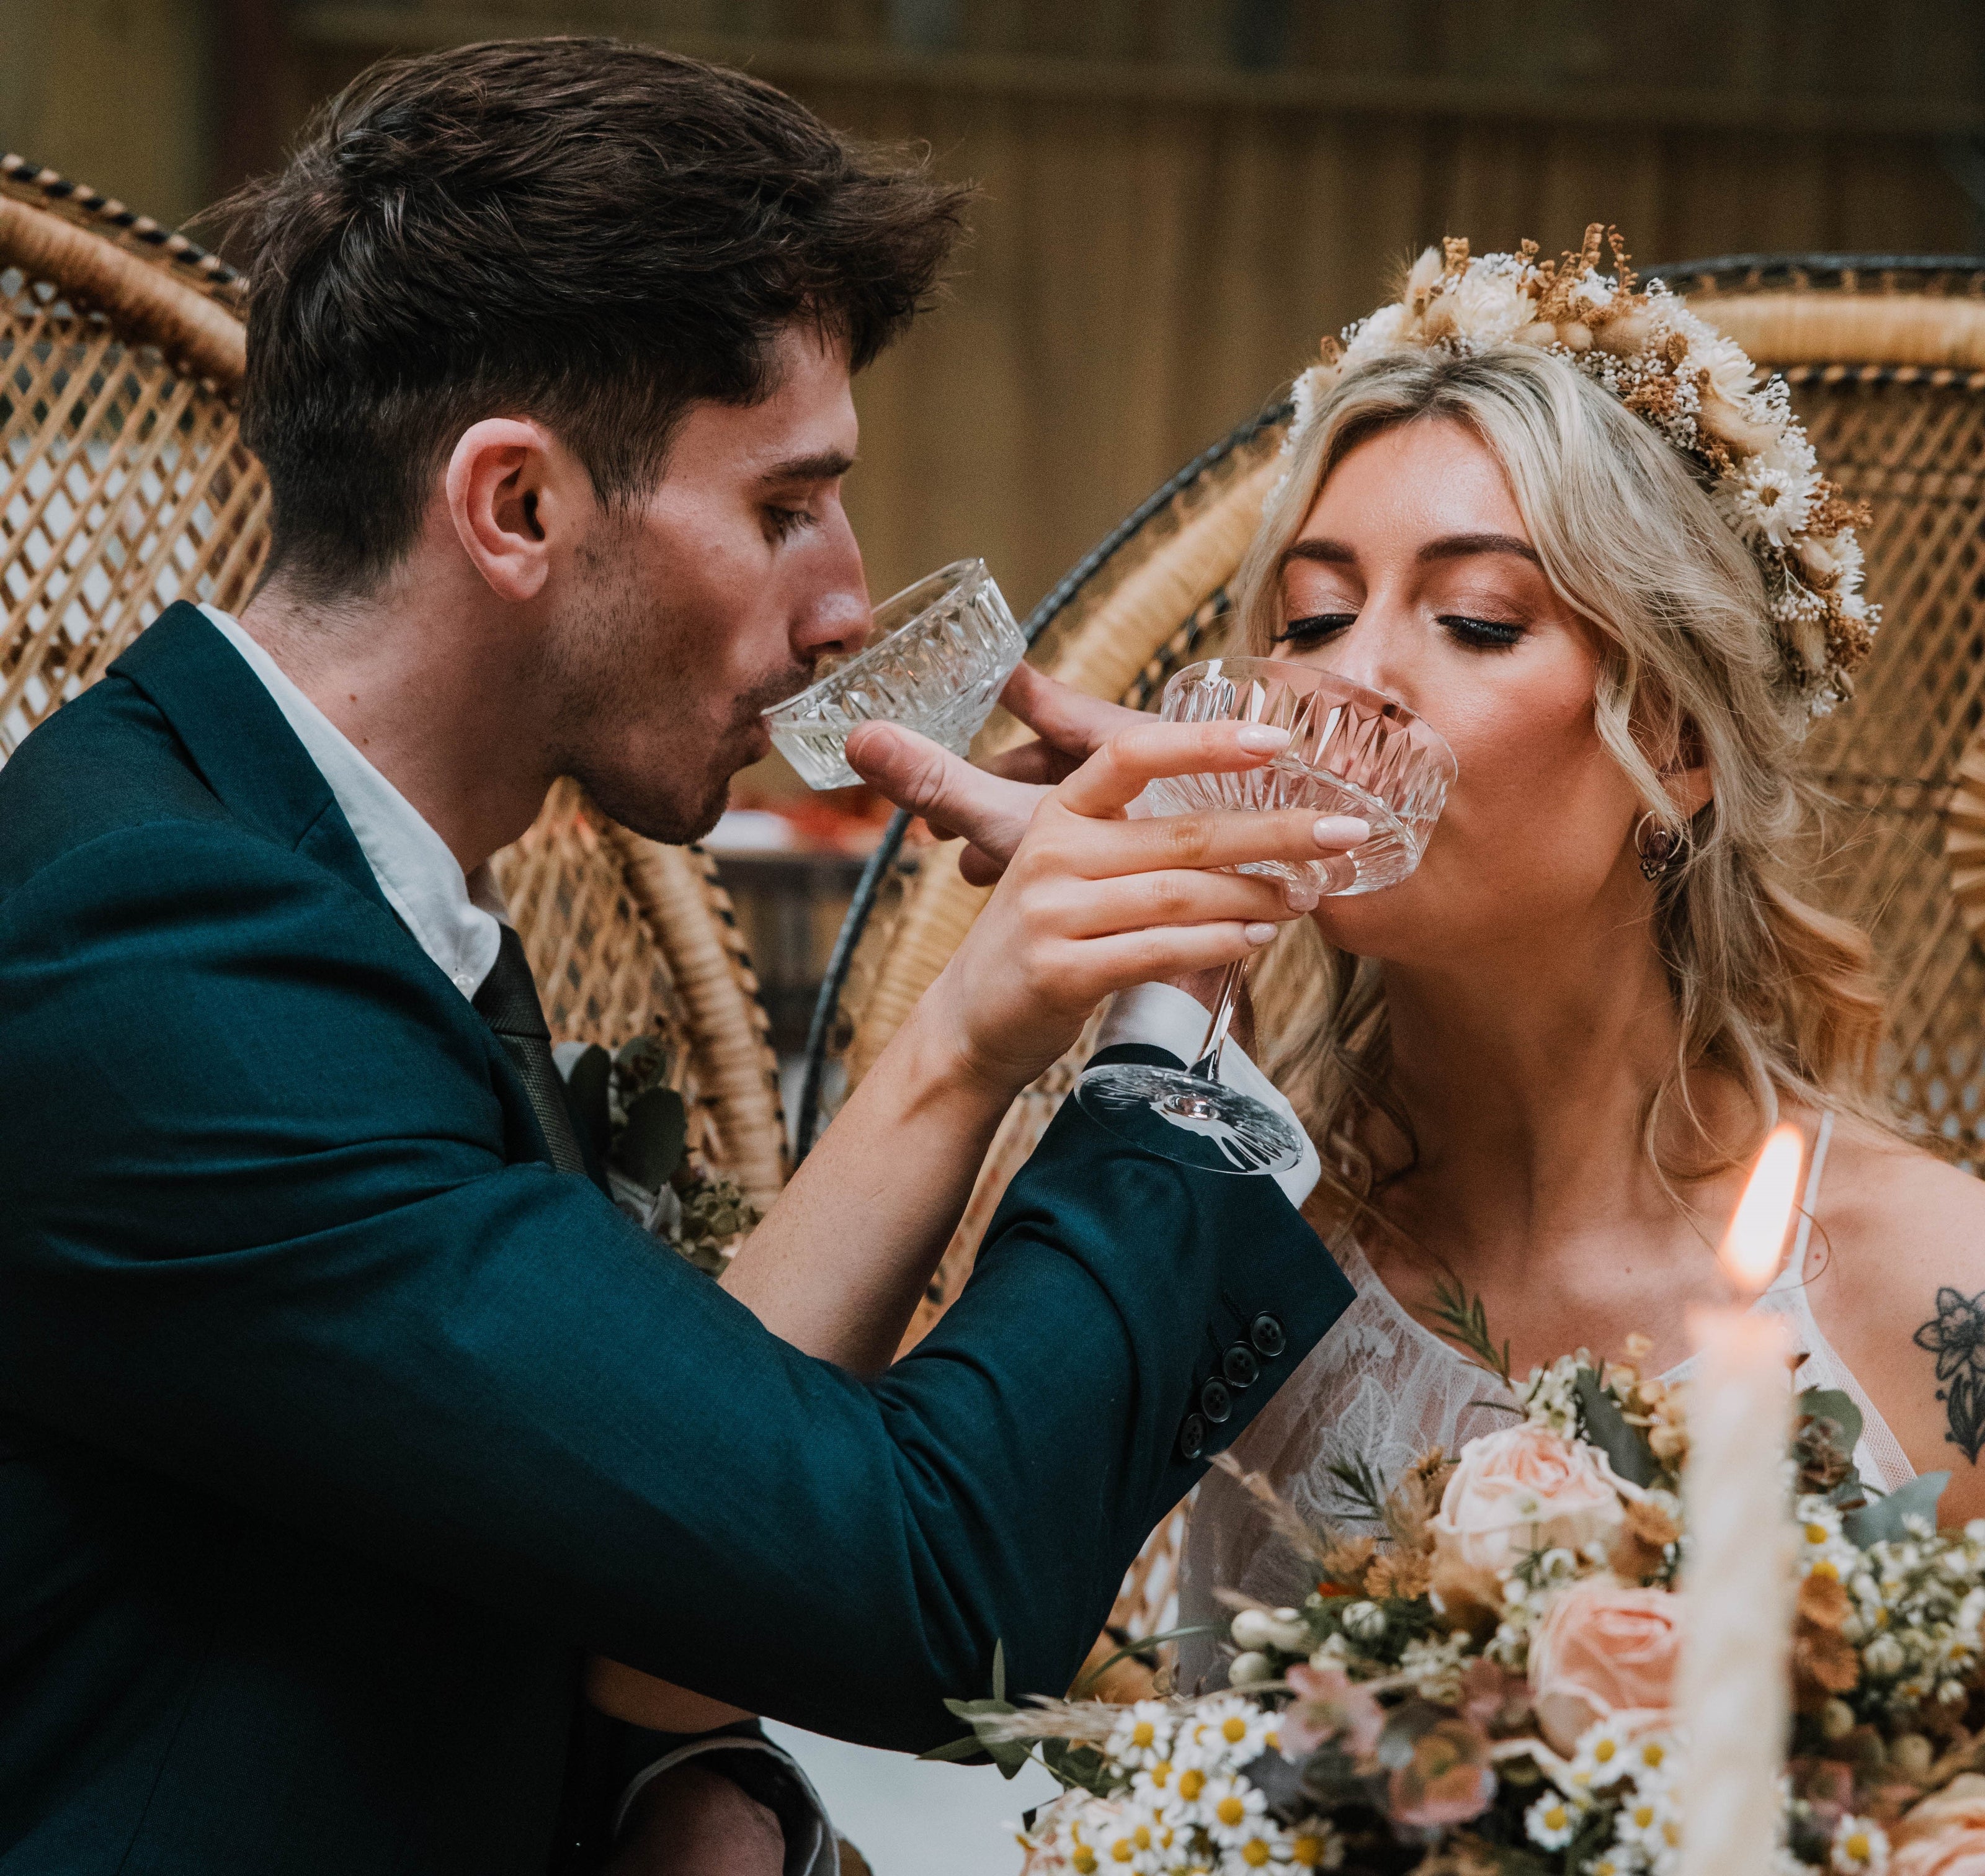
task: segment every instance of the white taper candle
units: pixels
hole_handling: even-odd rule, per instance
[[[1688,1392],[1689,1454],[1682,1486],[1688,1553],[1683,1588],[1686,1626],[1678,1701],[1688,1751],[1683,1804],[1682,1876],[1768,1876],[1775,1858],[1789,1723],[1789,1673],[1794,1595],[1791,1527],[1784,1475],[1790,1427],[1789,1337],[1782,1318],[1741,1306],[1691,1312],[1698,1356]],[[1741,1295],[1755,1296],[1775,1271],[1795,1199],[1802,1141],[1789,1125],[1775,1131],[1752,1176],[1723,1250],[1724,1262]]]

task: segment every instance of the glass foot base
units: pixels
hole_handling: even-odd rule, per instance
[[[1090,1069],[1077,1084],[1075,1097],[1084,1112],[1107,1131],[1143,1151],[1177,1163],[1226,1174],[1270,1175],[1295,1167],[1302,1157],[1302,1141],[1285,1118],[1259,1101],[1184,1071],[1123,1061]]]

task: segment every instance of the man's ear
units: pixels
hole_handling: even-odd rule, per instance
[[[583,524],[580,509],[591,500],[590,482],[581,466],[544,427],[525,419],[489,419],[470,425],[458,439],[447,466],[444,487],[450,519],[464,553],[496,597],[516,603],[536,598],[548,577],[554,551]]]

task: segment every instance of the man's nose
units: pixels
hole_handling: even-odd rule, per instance
[[[844,655],[863,648],[872,627],[872,614],[859,546],[844,514],[838,508],[817,536],[808,570],[809,590],[797,612],[792,630],[792,650],[797,659],[810,667],[825,657]]]

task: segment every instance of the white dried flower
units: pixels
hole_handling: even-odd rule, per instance
[[[1883,1876],[1889,1862],[1889,1841],[1880,1826],[1871,1820],[1850,1814],[1842,1817],[1835,1830],[1830,1847],[1829,1867],[1840,1876]]]
[[[1565,1796],[1552,1790],[1533,1802],[1525,1812],[1525,1833],[1540,1847],[1550,1851],[1562,1849],[1570,1842],[1577,1829],[1582,1809]]]

